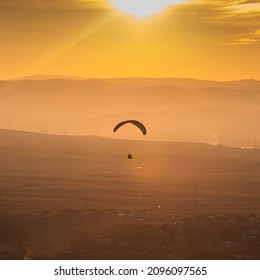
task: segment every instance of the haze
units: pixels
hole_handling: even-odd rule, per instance
[[[139,78],[117,79],[83,79],[72,77],[62,77],[36,76],[21,80],[0,82],[0,127],[7,129],[37,132],[50,134],[69,135],[92,135],[120,139],[168,141],[202,142],[216,145],[221,144],[235,147],[246,146],[253,146],[254,137],[257,145],[260,137],[258,126],[260,119],[260,99],[259,95],[260,81],[248,80],[225,82],[203,81],[188,79],[157,79]],[[113,127],[120,121],[126,119],[138,119],[146,124],[148,132],[144,138],[137,130],[130,126],[121,129],[118,133],[113,133]]]
[[[144,9],[140,18],[134,12],[104,0],[0,0],[0,7],[0,255],[0,259],[177,259],[260,259],[260,132],[259,128],[260,116],[260,28],[260,2],[253,0],[227,1],[213,0],[164,1],[170,4],[157,10]],[[131,119],[145,124],[144,136],[137,127],[129,123],[112,132],[118,122]]]

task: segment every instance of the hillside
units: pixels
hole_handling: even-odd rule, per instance
[[[135,141],[116,140],[90,136],[60,136],[1,130],[0,135],[0,188],[3,210],[13,212],[40,211],[46,209],[53,209],[58,211],[60,207],[82,209],[86,207],[103,209],[108,208],[156,208],[157,204],[165,208],[191,207],[194,196],[194,188],[196,187],[201,200],[200,205],[205,208],[213,198],[215,202],[209,206],[234,208],[255,207],[260,195],[259,182],[260,150],[252,150],[234,149],[223,146],[215,146],[199,143],[186,143]],[[133,152],[134,160],[127,160],[127,152]]]

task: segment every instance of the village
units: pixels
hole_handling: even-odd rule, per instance
[[[114,208],[107,210],[89,209],[82,211],[75,209],[62,209],[57,213],[50,211],[43,211],[37,215],[29,215],[17,217],[1,215],[0,234],[0,259],[84,259],[88,260],[97,259],[199,259],[260,259],[260,218],[258,214],[250,213],[242,215],[217,216],[207,215],[176,215],[170,212],[166,215],[162,215],[160,211],[142,210],[119,210]]]

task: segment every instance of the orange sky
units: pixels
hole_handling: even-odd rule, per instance
[[[162,12],[147,18],[141,19],[116,10],[106,0],[28,0],[24,1],[16,0],[1,0],[0,5],[0,79],[42,74],[61,75],[72,75],[86,77],[127,77],[131,76],[160,77],[186,77],[203,79],[226,80],[252,78],[260,80],[260,69],[259,65],[260,57],[260,1],[187,0],[177,5],[170,6]]]

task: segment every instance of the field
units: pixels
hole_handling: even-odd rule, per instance
[[[63,136],[39,134],[1,130],[0,135],[0,171],[1,213],[18,215],[29,214],[38,214],[44,211],[52,211],[57,212],[63,209],[77,209],[81,211],[91,208],[102,210],[113,208],[123,210],[142,209],[160,214],[170,213],[180,213],[190,215],[199,213],[209,215],[260,212],[260,151],[256,149],[252,150],[230,148],[223,146],[215,146],[198,143],[183,143],[132,141],[86,136]],[[133,152],[134,160],[128,160],[126,156],[129,151]]]

